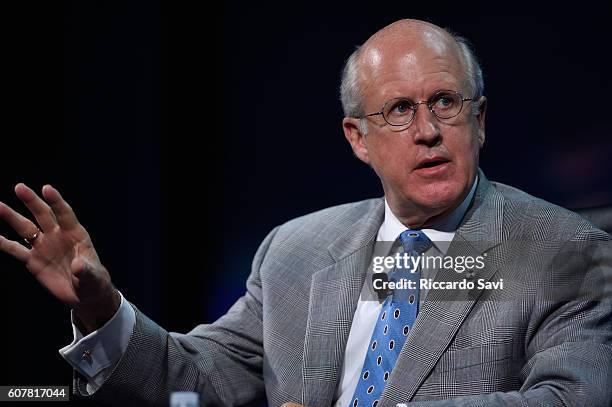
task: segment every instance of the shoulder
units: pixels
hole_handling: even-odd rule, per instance
[[[263,259],[265,254],[267,264],[285,264],[289,257],[294,264],[300,263],[302,267],[307,263],[312,265],[319,269],[334,262],[328,249],[339,242],[354,241],[372,234],[380,227],[384,214],[384,199],[377,198],[330,207],[295,218],[275,228],[262,243],[255,257]]]
[[[504,198],[504,224],[508,230],[524,233],[536,234],[541,238],[546,238],[558,240],[568,240],[579,239],[583,236],[589,235],[597,239],[608,240],[609,237],[607,233],[599,229],[589,221],[572,211],[529,194],[517,188],[498,182],[491,182],[492,187]]]
[[[383,198],[375,198],[366,200],[338,205],[319,210],[293,219],[279,226],[275,237],[284,240],[293,236],[298,236],[303,240],[317,239],[316,240],[330,243],[353,226],[368,217],[373,216],[379,212],[384,214],[384,202]]]

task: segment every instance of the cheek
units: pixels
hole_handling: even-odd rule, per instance
[[[385,143],[378,143],[369,147],[369,155],[371,160],[372,166],[378,174],[382,173],[388,176],[402,176],[406,174],[414,161],[413,155],[414,155],[413,149],[399,142],[389,142]]]
[[[460,143],[457,143],[449,148],[452,152],[455,160],[459,167],[465,169],[477,166],[477,158],[479,155],[480,145],[477,134],[464,135],[464,142]]]

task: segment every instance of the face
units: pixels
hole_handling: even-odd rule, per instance
[[[484,97],[475,102],[464,102],[462,112],[452,119],[442,120],[435,117],[424,104],[420,105],[410,125],[398,128],[388,125],[381,115],[368,118],[368,131],[366,136],[359,131],[359,119],[345,118],[343,125],[345,133],[357,157],[372,167],[381,180],[387,200],[393,212],[409,227],[423,227],[450,212],[461,203],[469,191],[477,172],[479,151],[484,142],[484,124],[486,101]],[[378,112],[387,100],[399,97],[406,97],[415,102],[426,100],[439,90],[455,90],[461,92],[465,98],[473,96],[453,40],[435,32],[402,37],[402,40],[381,40],[382,46],[365,44],[360,67],[360,81],[364,105],[366,113]],[[479,103],[478,115],[472,114],[472,103]]]

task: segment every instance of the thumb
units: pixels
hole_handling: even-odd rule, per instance
[[[90,262],[90,260],[80,256],[74,258],[71,263],[71,270],[73,274],[73,280],[75,284],[75,288],[79,291],[83,292],[83,290],[88,291],[94,290],[92,294],[98,294],[95,292],[102,288],[104,277],[99,273],[97,268]]]
[[[82,257],[76,257],[72,259],[71,266],[71,270],[74,276],[80,279],[91,273],[92,268],[88,261]]]
[[[112,298],[114,292],[114,288],[103,268],[97,267],[88,259],[79,256],[74,258],[71,263],[71,270],[73,274],[73,284],[76,294],[82,305],[107,298]]]

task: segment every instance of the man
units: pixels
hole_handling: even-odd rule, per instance
[[[381,180],[386,197],[331,208],[290,221],[271,231],[255,255],[246,293],[224,316],[212,324],[199,326],[186,335],[168,333],[118,295],[86,232],[55,188],[45,185],[42,199],[21,183],[15,192],[37,219],[40,228],[5,205],[0,205],[0,214],[32,248],[0,237],[0,248],[26,263],[29,270],[50,292],[73,309],[76,342],[60,351],[75,368],[75,392],[110,405],[166,405],[171,390],[199,391],[203,405],[245,405],[266,400],[273,407],[289,402],[310,406],[390,406],[410,402],[417,406],[468,405],[575,405],[608,406],[612,400],[612,310],[609,299],[596,296],[610,279],[610,259],[596,242],[609,243],[609,236],[576,215],[505,185],[489,182],[478,168],[479,151],[484,144],[486,103],[480,69],[465,42],[432,24],[403,19],[377,32],[347,60],[341,90],[345,116],[342,127],[356,157],[372,167]],[[369,296],[371,280],[366,277],[379,242],[396,241],[411,259],[433,251],[452,259],[485,256],[484,266],[471,274],[486,283],[506,277],[507,289],[439,290],[421,287],[409,290],[405,301],[396,301],[397,290],[376,300]],[[468,281],[457,270],[444,266],[434,270],[416,267],[410,272],[440,282]],[[579,256],[564,257],[570,248]]]

